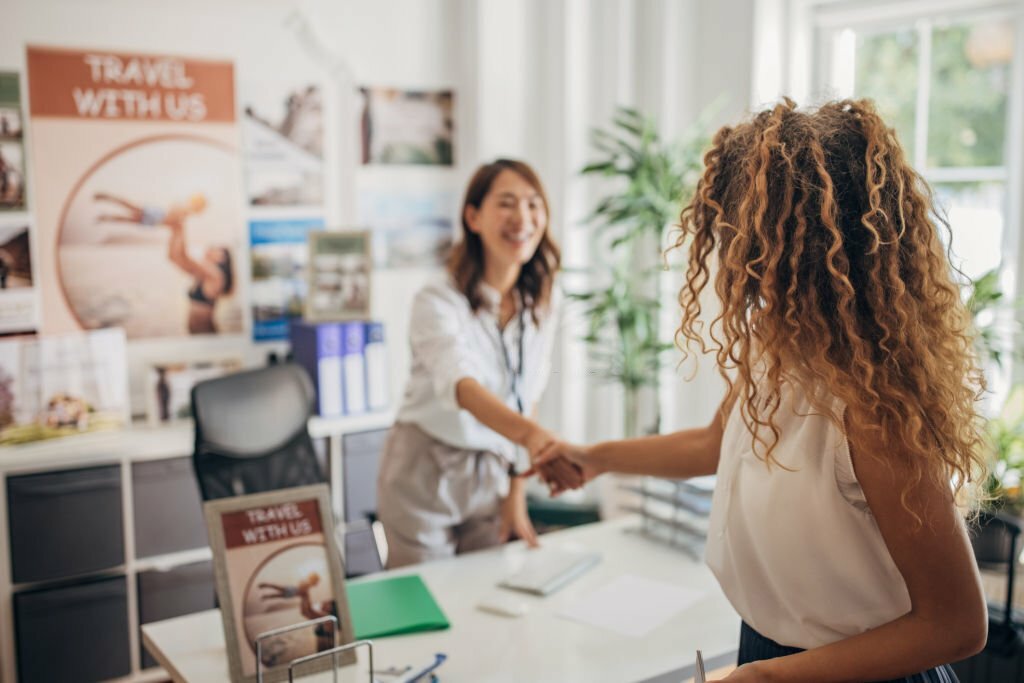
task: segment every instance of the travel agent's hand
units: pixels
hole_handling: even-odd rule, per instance
[[[548,483],[554,496],[566,490],[578,488],[605,471],[596,458],[592,447],[580,446],[559,440],[549,444],[532,461],[533,467],[524,476],[537,472]]]
[[[501,504],[499,537],[501,542],[508,541],[513,532],[519,538],[523,539],[529,547],[539,547],[537,535],[528,514],[525,492],[525,481],[519,477],[512,477],[509,494],[503,499]]]

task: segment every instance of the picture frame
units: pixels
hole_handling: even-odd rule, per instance
[[[434,90],[409,90],[380,86],[359,87],[361,106],[360,136],[361,140],[361,161],[363,165],[416,165],[452,167],[455,161],[455,93],[452,89]]]
[[[371,238],[369,231],[323,231],[309,233],[309,259],[307,269],[308,286],[304,318],[310,322],[331,322],[351,320],[365,320],[370,318],[370,288],[372,267]]]
[[[171,362],[153,362],[148,365],[146,373],[146,418],[149,425],[154,427],[184,420],[191,418],[191,390],[198,382],[242,371],[245,367],[242,357],[230,357],[198,359]]]
[[[345,586],[344,566],[336,544],[328,488],[325,483],[209,501],[204,504],[204,514],[213,557],[217,598],[221,610],[231,683],[252,683],[257,680],[256,639],[259,634],[333,613],[339,619],[338,645],[353,643],[354,633]],[[335,647],[331,623],[322,623],[315,627],[299,629],[261,641],[264,682],[286,681],[289,661]],[[297,670],[302,674],[330,669],[333,661],[325,657]],[[336,656],[335,663],[345,665],[356,662],[350,650]]]

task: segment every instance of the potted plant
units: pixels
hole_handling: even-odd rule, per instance
[[[1024,642],[1024,638],[1012,619],[1015,572],[1022,528],[1021,514],[1024,509],[1024,491],[1021,484],[1024,479],[1024,385],[1017,385],[1012,390],[997,415],[988,420],[989,472],[984,487],[984,497],[970,530],[972,549],[980,568],[1006,574],[1006,592],[1002,604],[990,604],[989,636],[986,649],[993,653],[1005,655],[1016,653]],[[972,282],[968,305],[976,335],[975,342],[980,364],[1001,367],[1004,341],[1009,335],[998,329],[1002,313],[1010,312],[1011,328],[1016,329],[1015,305],[1007,307],[998,283],[998,270],[992,270]]]
[[[591,141],[601,158],[582,169],[582,174],[599,176],[607,180],[613,190],[601,199],[586,220],[596,231],[599,264],[589,270],[593,289],[568,294],[570,298],[584,303],[589,332],[584,336],[600,376],[622,385],[624,401],[623,435],[630,437],[640,434],[638,394],[646,387],[657,388],[663,353],[673,345],[660,328],[661,305],[665,300],[660,283],[667,230],[677,222],[683,203],[692,195],[703,168],[701,153],[707,142],[706,132],[709,109],[675,142],[663,141],[653,120],[634,109],[621,107],[616,110],[610,130],[594,129]],[[654,425],[645,431],[657,431],[659,418],[655,416]]]
[[[1024,384],[1018,384],[1012,388],[999,413],[987,421],[990,471],[985,486],[985,510],[991,512],[1004,512],[1018,516],[1024,509],[1024,493],[1021,486],[1024,475]],[[975,332],[975,346],[981,367],[1002,368],[1005,340],[1016,327],[1014,306],[1007,306],[998,281],[998,269],[987,272],[971,283],[967,304]],[[1012,330],[1000,329],[1008,311]]]
[[[986,505],[990,510],[1006,512],[1019,517],[1024,509],[1024,490],[1022,486],[1024,478],[1024,385],[1017,385],[1011,392],[999,415],[988,421],[988,432],[992,452],[991,469],[985,487],[985,492],[988,499]]]

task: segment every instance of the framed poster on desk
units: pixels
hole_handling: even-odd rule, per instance
[[[280,681],[287,677],[287,665],[293,660],[353,641],[353,631],[344,584],[344,569],[334,541],[332,516],[328,490],[324,484],[209,501],[203,506],[211,545],[230,674],[233,683],[251,683],[257,679],[257,639],[261,640],[260,653],[264,682]],[[332,623],[322,623],[268,638],[259,638],[265,632],[332,615],[338,618],[339,633],[335,635]],[[355,661],[350,652],[338,657],[342,664]],[[317,662],[321,669],[331,665],[329,658]]]

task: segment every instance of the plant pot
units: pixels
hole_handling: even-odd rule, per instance
[[[979,566],[985,569],[999,569],[1007,565],[1013,552],[1013,540],[1020,533],[1021,521],[1017,516],[1005,512],[995,513],[984,512],[980,514],[976,528],[971,529],[970,538],[973,550]]]

